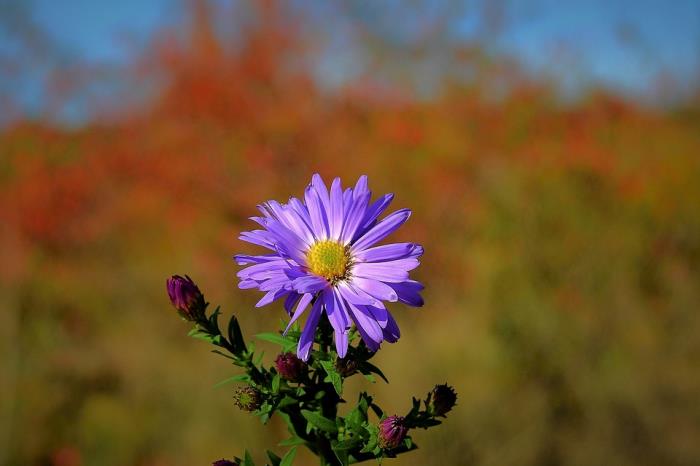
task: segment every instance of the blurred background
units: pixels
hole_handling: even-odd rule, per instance
[[[281,304],[254,310],[259,294],[237,289],[232,253],[256,250],[236,239],[260,201],[301,195],[313,171],[351,183],[368,173],[374,193],[396,192],[395,208],[411,207],[415,215],[392,239],[422,242],[427,250],[416,277],[427,285],[425,308],[392,307],[404,335],[396,345],[385,345],[376,358],[392,384],[357,382],[345,388],[350,401],[360,389],[372,390],[389,411],[408,412],[411,395],[422,396],[436,383],[449,382],[459,391],[459,404],[442,427],[414,433],[420,450],[386,463],[394,465],[700,465],[700,3],[693,1],[328,1],[122,0],[118,2],[0,0],[0,464],[56,466],[201,465],[251,449],[256,459],[287,436],[278,419],[265,427],[233,406],[230,386],[214,389],[213,384],[237,372],[205,344],[185,337],[189,328],[171,308],[164,289],[167,275],[189,273],[226,316],[235,311],[249,337],[280,325]],[[299,455],[298,464],[311,464],[309,455]]]

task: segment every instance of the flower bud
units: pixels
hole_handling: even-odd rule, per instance
[[[349,358],[338,358],[336,361],[335,367],[338,373],[342,376],[346,378],[356,373],[358,365],[356,361]]]
[[[443,416],[455,406],[457,398],[457,395],[453,388],[446,384],[436,385],[429,395],[429,405],[431,414],[435,416]]]
[[[393,415],[382,420],[379,425],[378,443],[381,448],[387,450],[397,448],[403,441],[406,436],[408,429],[405,425],[403,417]]]
[[[245,411],[254,411],[260,407],[263,401],[261,393],[256,388],[248,386],[238,388],[234,394],[234,401],[237,407]]]
[[[297,382],[301,381],[307,369],[307,365],[292,352],[281,354],[276,358],[275,363],[276,368],[281,377],[292,382]]]
[[[237,460],[232,461],[224,459],[222,459],[216,461],[212,463],[212,466],[239,466],[241,461]]]
[[[171,302],[183,319],[196,322],[201,321],[205,319],[205,314],[206,304],[203,296],[199,289],[189,276],[181,277],[183,276],[175,275],[167,279],[167,290]]]

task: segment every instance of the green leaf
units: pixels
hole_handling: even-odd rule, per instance
[[[247,450],[245,450],[243,464],[243,466],[255,466],[255,463],[254,463],[250,454]]]
[[[373,398],[363,391],[359,396],[357,406],[349,412],[345,419],[346,425],[354,430],[362,425],[367,419],[367,412]]]
[[[334,453],[339,461],[343,466],[349,465],[348,450],[342,449],[337,450],[333,448]]]
[[[337,433],[337,427],[335,422],[315,412],[307,410],[301,410],[302,415],[310,424],[319,429],[326,432],[333,434]]]
[[[369,424],[366,428],[369,434],[369,439],[364,448],[359,453],[364,453],[373,452],[377,448],[379,428],[373,424]]]
[[[365,375],[374,373],[381,377],[386,383],[390,383],[386,377],[380,369],[374,365],[366,361],[361,363],[359,369]]]
[[[264,351],[262,351],[254,358],[256,359],[252,362],[256,365],[260,365],[264,355]]]
[[[241,354],[246,351],[246,347],[245,343],[240,326],[237,319],[235,315],[232,315],[228,325],[228,332],[229,340],[237,354]]]
[[[305,440],[299,437],[294,436],[279,443],[278,445],[281,446],[293,446],[305,444],[306,442]]]
[[[299,401],[294,398],[289,396],[285,396],[278,404],[278,408],[281,408],[299,403]]]
[[[284,352],[290,351],[297,345],[296,341],[288,337],[285,337],[279,334],[275,333],[271,333],[261,333],[256,335],[256,338],[276,344],[282,347]]]
[[[361,438],[354,438],[338,442],[332,445],[332,449],[337,452],[340,451],[347,451],[351,450],[357,446],[361,442]]]
[[[212,314],[211,314],[209,318],[209,322],[211,329],[216,330],[218,331],[219,327],[218,326],[218,316],[221,314],[219,305],[217,307]]]
[[[376,378],[371,374],[363,374],[363,375],[368,381],[372,383],[376,383]]]
[[[295,457],[297,448],[293,447],[285,454],[280,463],[280,466],[291,466],[294,458]]]
[[[327,361],[321,360],[320,363],[327,375],[327,381],[332,384],[337,394],[340,395],[342,394],[342,378],[335,368],[335,364],[331,361]]]
[[[217,350],[212,350],[212,353],[215,353],[220,355],[231,360],[236,361],[236,358],[235,358],[228,354],[221,352],[223,351]]]
[[[280,383],[280,378],[279,374],[276,374],[273,378],[271,386],[273,394],[275,394],[279,393]]]
[[[279,466],[281,461],[281,458],[273,452],[269,450],[266,451],[266,452],[271,462],[271,466]]]
[[[247,381],[251,378],[246,374],[240,374],[223,380],[219,382],[214,385],[214,389],[233,382],[238,382]]]

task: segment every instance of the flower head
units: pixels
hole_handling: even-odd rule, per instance
[[[433,415],[438,416],[443,416],[455,406],[457,398],[457,395],[454,389],[450,385],[445,384],[435,386],[428,396],[430,409]]]
[[[171,302],[183,319],[190,321],[199,321],[204,319],[206,304],[203,296],[198,287],[189,276],[182,277],[178,275],[174,275],[166,280],[168,294]]]
[[[302,361],[293,353],[285,353],[278,355],[275,361],[275,367],[282,378],[294,382],[300,381],[307,369],[307,365]]]
[[[237,389],[234,393],[234,402],[237,407],[245,411],[254,411],[260,407],[263,401],[262,394],[255,388],[249,386],[245,386]]]
[[[396,448],[399,446],[406,436],[408,429],[404,423],[404,417],[393,415],[382,420],[379,425],[378,443],[381,448],[388,450]]]
[[[297,354],[305,362],[308,358],[320,317],[325,313],[333,328],[337,353],[342,358],[346,356],[348,345],[348,331],[354,323],[368,348],[375,352],[383,341],[396,342],[400,335],[399,328],[384,303],[400,301],[411,306],[422,306],[421,284],[409,278],[409,272],[418,266],[424,248],[414,243],[377,244],[402,225],[410,216],[411,210],[401,209],[379,220],[393,198],[391,194],[383,195],[372,203],[366,176],[361,176],[354,187],[343,190],[339,177],[334,179],[329,190],[317,173],[306,189],[302,200],[293,197],[285,204],[269,201],[258,207],[263,216],[251,218],[262,228],[240,234],[240,239],[269,249],[271,253],[264,255],[235,255],[238,264],[248,266],[238,272],[240,289],[256,288],[266,293],[256,306],[263,306],[285,297],[284,307],[291,317],[288,328],[309,308],[307,320],[299,341]]]

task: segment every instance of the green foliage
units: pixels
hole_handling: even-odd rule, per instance
[[[298,445],[302,445],[318,456],[322,465],[347,465],[374,458],[392,457],[418,448],[408,435],[396,448],[382,449],[377,441],[381,431],[368,416],[370,408],[380,420],[384,417],[383,410],[373,402],[373,398],[365,392],[360,393],[357,404],[344,417],[337,414],[337,405],[342,402],[343,379],[358,374],[369,376],[376,374],[386,381],[382,371],[368,361],[373,355],[364,345],[356,332],[350,332],[350,346],[346,359],[340,360],[330,346],[331,330],[328,325],[320,325],[315,338],[319,348],[313,351],[308,364],[310,371],[305,380],[296,383],[283,379],[274,369],[262,366],[253,344],[246,346],[235,315],[229,321],[229,334],[240,341],[234,344],[220,333],[217,320],[219,312],[218,308],[207,320],[196,324],[189,336],[206,341],[227,350],[229,355],[217,350],[213,351],[245,369],[246,373],[230,377],[218,383],[218,387],[234,382],[246,383],[237,392],[236,404],[259,417],[264,425],[277,412],[285,422],[292,437],[279,443],[279,445],[293,447],[281,458],[271,451],[266,451],[272,465],[291,465]],[[426,429],[440,424],[433,414],[429,393],[422,410],[420,401],[414,397],[412,408],[405,418],[406,427]],[[297,346],[298,331],[294,330],[285,336],[278,333],[257,333],[257,338],[280,346],[283,354]],[[254,465],[251,455],[246,450],[242,464]]]

